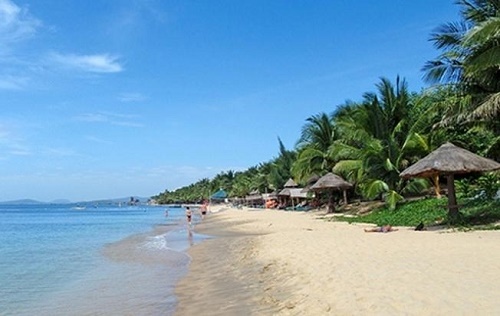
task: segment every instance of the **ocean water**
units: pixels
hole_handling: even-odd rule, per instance
[[[186,226],[183,208],[170,208],[166,218],[165,207],[139,206],[99,206],[82,209],[69,205],[44,205],[0,205],[0,315],[172,315],[176,305],[176,300],[173,291],[175,283],[186,273],[190,260],[186,252],[191,245],[209,237],[195,234]],[[200,220],[195,217],[194,225]]]

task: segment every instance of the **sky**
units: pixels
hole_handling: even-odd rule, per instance
[[[0,202],[28,198],[44,201],[68,199],[74,202],[134,196],[147,197],[176,189],[229,170],[238,171],[269,161],[279,155],[279,138],[287,149],[294,149],[307,118],[318,113],[330,113],[348,100],[361,101],[363,93],[375,91],[381,76],[394,82],[398,75],[407,80],[411,91],[421,91],[429,86],[423,81],[422,65],[440,54],[429,41],[430,33],[441,24],[459,20],[459,9],[452,0],[379,0],[375,1],[235,0],[109,0],[105,1],[57,0],[0,0]]]

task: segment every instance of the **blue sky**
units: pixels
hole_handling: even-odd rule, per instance
[[[243,170],[278,156],[278,136],[290,150],[294,147],[306,118],[321,112],[329,113],[347,100],[359,101],[364,92],[373,91],[381,76],[394,80],[398,74],[407,80],[412,91],[419,91],[427,85],[421,81],[423,64],[439,54],[428,40],[432,30],[442,23],[458,20],[458,9],[452,0],[305,1],[231,0],[189,1],[133,0],[85,1],[75,0],[0,0],[0,181],[0,201],[29,198],[45,201],[64,198],[76,201],[132,196],[149,196],[178,188],[227,170]]]

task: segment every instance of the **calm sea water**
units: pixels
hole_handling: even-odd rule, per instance
[[[78,209],[71,205],[45,205],[0,205],[0,315],[171,315],[175,309],[176,302],[173,292],[174,284],[186,273],[190,258],[185,252],[192,244],[208,237],[190,233],[185,223],[183,208],[170,208],[166,218],[165,207],[131,206],[123,207],[90,207]]]

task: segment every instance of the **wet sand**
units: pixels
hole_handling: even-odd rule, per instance
[[[349,315],[357,314],[424,315],[472,314],[487,315],[500,315],[500,231],[449,232],[444,230],[416,232],[409,228],[399,227],[400,231],[388,233],[365,233],[363,229],[371,225],[328,222],[319,219],[323,212],[288,212],[272,210],[248,210],[224,209],[218,213],[210,214],[204,222],[196,226],[196,232],[216,236],[190,248],[189,253],[192,259],[188,275],[177,284],[175,291],[178,301],[175,315]]]

